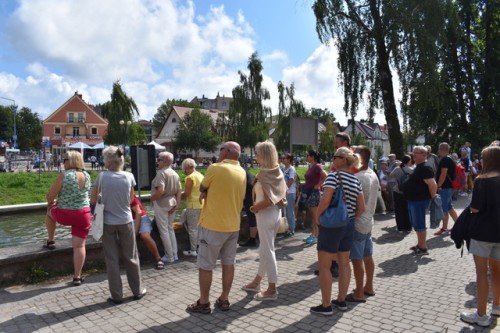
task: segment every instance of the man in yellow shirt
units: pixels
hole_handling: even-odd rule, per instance
[[[200,297],[195,303],[188,305],[186,311],[190,313],[200,313],[207,314],[211,312],[209,297],[212,279],[212,272],[219,257],[222,265],[222,293],[215,303],[215,307],[223,311],[229,310],[229,303],[228,299],[234,275],[234,266],[240,226],[240,214],[242,209],[246,186],[246,174],[238,161],[241,151],[238,143],[230,141],[223,144],[220,150],[218,162],[209,167],[200,186],[200,200],[205,200],[201,213],[199,223],[199,241],[197,265],[199,269]]]

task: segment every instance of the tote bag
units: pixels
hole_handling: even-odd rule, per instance
[[[345,204],[344,193],[340,173],[336,173],[339,177],[339,185],[336,190],[334,197],[331,202],[327,209],[321,214],[320,219],[320,225],[327,228],[339,228],[347,225],[349,221],[348,211],[346,203]]]
[[[99,185],[97,199],[94,211],[94,214],[92,218],[91,233],[94,239],[98,242],[101,238],[103,233],[103,225],[104,205],[102,202],[102,171],[99,177]]]

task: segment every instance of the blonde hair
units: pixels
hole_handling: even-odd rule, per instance
[[[84,168],[84,163],[83,158],[81,153],[75,150],[71,150],[66,152],[66,154],[68,161],[69,165],[68,169],[78,169],[83,170]]]
[[[360,159],[361,161],[359,154],[355,153],[354,153],[347,147],[341,147],[336,150],[335,155],[336,156],[340,156],[346,159],[346,165],[347,169],[355,168],[359,168],[360,164]]]
[[[482,159],[482,167],[481,174],[485,174],[489,172],[500,172],[500,146],[489,146],[485,148],[484,148],[481,153]]]
[[[197,164],[196,163],[193,159],[189,158],[187,158],[183,160],[181,166],[182,170],[184,171],[189,168],[196,168]]]
[[[103,159],[106,166],[109,170],[116,171],[121,171],[123,167],[124,163],[124,160],[123,153],[120,148],[119,148],[115,146],[110,146],[106,148],[105,148],[102,153]]]
[[[265,141],[263,142],[259,142],[255,147],[255,152],[260,155],[261,155],[262,159],[261,158],[262,161],[261,166],[265,168],[273,168],[277,166],[278,164],[278,154],[276,149],[273,143],[269,141]]]

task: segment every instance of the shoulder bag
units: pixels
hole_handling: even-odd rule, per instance
[[[279,234],[287,232],[289,229],[289,227],[288,222],[283,210],[280,210],[281,213],[280,214],[279,223],[277,231],[277,234]]]
[[[348,210],[346,205],[344,193],[341,178],[340,172],[337,172],[339,180],[339,186],[337,186],[334,197],[331,202],[327,209],[321,214],[320,219],[320,225],[326,228],[338,228],[346,226],[349,222]]]
[[[98,193],[94,211],[94,214],[92,218],[91,233],[94,239],[98,242],[101,238],[103,233],[103,223],[104,205],[102,202],[102,176],[103,172],[101,172],[99,176],[99,180]]]

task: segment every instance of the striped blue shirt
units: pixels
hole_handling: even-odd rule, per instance
[[[340,171],[345,199],[348,209],[349,217],[354,218],[357,204],[357,198],[362,189],[361,185],[358,179],[352,174],[344,171]],[[340,185],[339,181],[339,177],[337,174],[339,171],[331,171],[328,175],[326,179],[324,184],[324,188],[331,188],[335,190]]]

